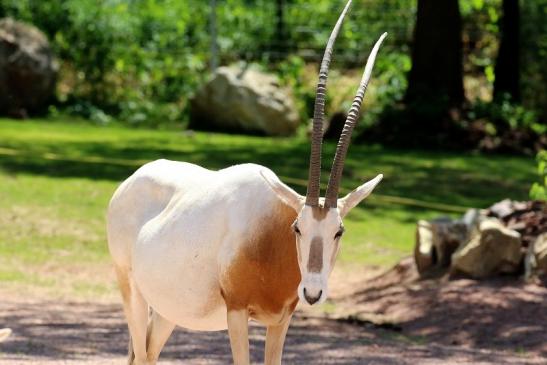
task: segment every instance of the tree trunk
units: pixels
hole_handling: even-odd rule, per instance
[[[211,53],[210,60],[210,71],[213,72],[217,69],[218,65],[218,55],[217,32],[217,17],[216,19],[217,5],[216,0],[210,0],[210,16],[209,20],[210,22],[209,27],[211,40],[210,41],[210,49]]]
[[[275,58],[280,59],[284,58],[285,49],[284,44],[287,40],[285,34],[286,36],[285,15],[284,11],[285,9],[285,0],[276,0],[276,24],[275,28],[276,30],[274,40],[275,40],[275,44],[274,48],[276,52]]]
[[[501,34],[500,45],[495,68],[494,95],[494,100],[499,100],[505,95],[509,95],[513,101],[520,101],[520,89],[519,54],[520,12],[518,0],[503,0],[503,14],[500,20],[500,32]]]
[[[405,98],[407,103],[419,102],[440,103],[447,108],[460,107],[464,100],[462,52],[461,30],[462,28],[458,0],[418,0],[418,8],[412,53],[412,67],[408,77],[408,87]]]

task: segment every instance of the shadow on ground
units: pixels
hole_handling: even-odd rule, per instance
[[[1,346],[0,363],[35,364],[99,363],[104,364],[124,363],[128,337],[120,306],[112,304],[84,303],[11,301],[5,299],[0,305],[0,324],[10,326],[14,332],[13,336]],[[285,348],[284,362],[288,364],[417,364],[461,364],[465,363],[482,364],[541,364],[544,359],[528,356],[522,356],[496,351],[431,344],[419,344],[394,332],[347,324],[319,318],[306,318],[301,314],[296,316],[289,331]],[[161,363],[210,364],[231,364],[230,352],[226,332],[191,332],[178,329],[171,337],[161,357]],[[251,350],[253,363],[260,363],[263,357],[264,329],[253,325],[251,329]]]
[[[409,258],[402,261],[393,269],[377,277],[362,283],[352,294],[342,300],[347,313],[362,319],[369,318],[376,321],[387,321],[396,325],[403,334],[428,342],[450,345],[485,349],[510,351],[514,353],[532,353],[547,358],[547,343],[545,334],[547,329],[547,287],[545,282],[527,283],[518,278],[510,277],[499,277],[481,281],[465,279],[450,280],[446,277],[422,280],[418,279],[413,260]]]

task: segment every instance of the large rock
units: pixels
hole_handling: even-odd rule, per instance
[[[0,19],[0,114],[23,117],[30,113],[41,112],[54,95],[58,66],[45,35],[35,27],[8,18]]]
[[[478,231],[466,244],[461,246],[452,256],[452,265],[451,269],[453,273],[461,273],[476,278],[484,278],[499,273],[515,273],[519,271],[522,262],[521,235],[517,232],[507,228],[497,219],[490,219],[481,222]]]
[[[469,229],[468,225],[461,221],[455,221],[445,218],[440,218],[430,221],[420,220],[417,225],[416,236],[416,242],[414,252],[414,256],[417,268],[421,276],[426,275],[434,269],[443,269],[449,267],[452,254],[466,241],[469,234]]]
[[[234,67],[219,67],[210,81],[205,84],[191,100],[191,115],[190,128],[194,129],[252,133],[271,135],[289,135],[294,133],[299,123],[298,115],[293,101],[289,91],[281,88],[276,77],[251,69],[244,70]]]
[[[478,225],[483,218],[480,211],[476,209],[469,209],[461,219],[455,220],[445,217],[440,217],[430,221],[420,220],[417,224],[414,254],[415,263],[420,276],[427,276],[444,272],[450,266],[452,254],[462,245],[466,243],[472,232],[478,229]]]

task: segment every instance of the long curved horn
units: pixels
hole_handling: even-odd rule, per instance
[[[328,74],[334,43],[337,37],[342,24],[348,10],[353,0],[349,0],[342,12],[329,38],[321,64],[316,92],[316,97],[314,111],[312,137],[309,170],[308,184],[306,198],[306,205],[315,206],[319,205],[321,167],[321,154],[323,134],[323,123],[326,91]]]
[[[384,33],[375,44],[368,58],[360,84],[350,109],[339,140],[336,151],[327,188],[325,199],[325,206],[331,208],[337,207],[337,201],[340,183],[345,159],[350,142],[352,133],[358,119],[362,102],[367,88],[378,51],[380,46],[388,33]]]

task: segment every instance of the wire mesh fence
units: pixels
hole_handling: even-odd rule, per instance
[[[346,1],[318,2],[280,0],[272,1],[263,0],[249,1],[242,10],[240,2],[228,1],[210,0],[208,11],[217,15],[208,19],[217,23],[209,27],[216,30],[211,36],[212,50],[219,50],[216,56],[224,60],[273,61],[285,58],[290,55],[297,55],[308,61],[315,61],[321,58],[328,37]],[[416,9],[416,0],[363,0],[355,1],[343,27],[336,45],[336,62],[340,65],[361,64],[368,54],[370,47],[383,32],[389,32],[389,42],[386,42],[386,48],[397,49],[407,53],[411,41]]]

